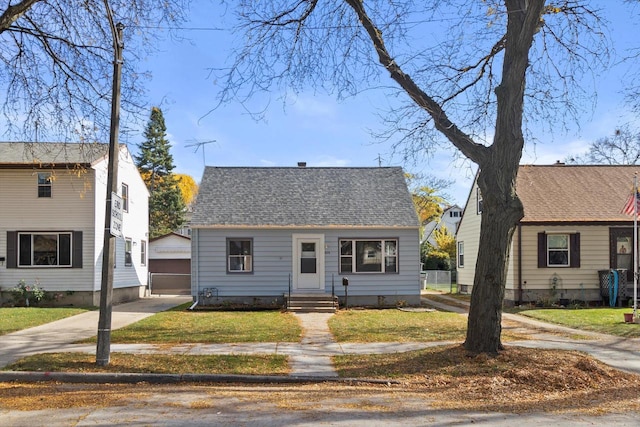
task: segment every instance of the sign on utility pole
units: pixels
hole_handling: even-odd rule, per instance
[[[117,202],[121,208],[123,200],[115,194],[116,199],[114,203],[114,196],[118,181],[117,177],[119,150],[118,138],[119,126],[120,101],[121,95],[120,89],[123,58],[122,56],[123,46],[122,40],[124,25],[120,23],[114,25],[110,8],[106,0],[107,13],[113,34],[114,55],[112,93],[111,120],[108,161],[106,201],[105,212],[105,223],[103,247],[101,286],[100,295],[100,307],[97,336],[96,361],[97,366],[108,366],[110,359],[110,342],[112,303],[113,280],[115,260],[115,231],[111,225],[119,226],[121,234],[122,220],[122,213],[119,214],[120,221],[113,222],[114,218],[112,210],[113,204]]]
[[[123,213],[123,199],[113,191],[111,194],[111,211],[110,230],[110,234],[115,237],[123,237],[122,229]]]

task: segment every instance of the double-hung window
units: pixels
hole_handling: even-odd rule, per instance
[[[71,267],[72,263],[72,233],[68,232],[60,233],[50,233],[18,233],[18,267]]]
[[[252,265],[253,241],[249,238],[229,238],[227,241],[227,271],[230,273],[253,272]]]
[[[38,180],[38,198],[52,198],[52,182],[53,178],[50,172],[40,172],[37,174]]]
[[[562,266],[564,267],[569,266],[569,254],[570,246],[568,234],[549,234],[547,237],[547,266]]]
[[[398,273],[398,268],[397,239],[384,239],[378,240],[366,239],[340,239],[340,273]]]
[[[128,185],[124,183],[122,183],[121,187],[122,207],[123,212],[128,212],[129,210],[129,196]]]
[[[141,264],[142,266],[146,266],[147,264],[147,242],[144,240],[142,240],[141,243]]]
[[[124,265],[127,266],[131,266],[133,265],[132,258],[132,239],[130,238],[125,238],[125,248],[124,255],[125,253]]]
[[[548,268],[563,267],[580,268],[580,233],[548,233],[542,232],[538,234],[538,268]]]
[[[458,260],[458,267],[462,268],[463,266],[464,268],[464,242],[458,242],[457,252]]]

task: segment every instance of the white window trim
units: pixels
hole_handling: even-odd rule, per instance
[[[546,255],[547,267],[557,267],[559,268],[570,267],[571,263],[571,237],[570,233],[558,232],[552,233],[547,233],[546,250]],[[554,248],[553,251],[558,252],[562,251],[567,253],[566,260],[567,260],[566,264],[550,264],[550,253],[551,249],[549,245],[550,245],[550,241],[549,237],[553,236],[565,236],[567,241],[567,245],[566,249],[562,249]]]
[[[132,267],[134,263],[133,262],[133,240],[130,238],[125,238],[124,255],[124,266],[127,267]],[[127,262],[127,245],[129,245],[129,262]]]
[[[397,274],[399,271],[399,239],[395,238],[339,238],[339,264],[340,274]],[[381,271],[357,271],[356,268],[357,264],[356,259],[356,248],[355,244],[359,241],[373,241],[381,243],[382,260],[380,261],[381,265]],[[395,258],[395,270],[391,271],[386,271],[386,262],[387,254],[385,253],[386,249],[386,242],[394,242],[396,251],[394,255],[391,256]],[[341,250],[342,246],[342,242],[347,242],[347,241],[351,243],[352,248],[351,255],[342,255]],[[351,271],[342,271],[342,258],[351,258]]]
[[[141,262],[141,266],[145,266],[147,265],[147,261],[148,255],[147,256],[148,247],[147,243],[145,240],[141,240],[141,256],[140,260]]]
[[[122,182],[121,187],[121,197],[123,200],[123,212],[129,212],[129,188],[128,184]]]
[[[458,242],[457,251],[458,268],[464,268],[464,243],[465,242],[462,241]]]

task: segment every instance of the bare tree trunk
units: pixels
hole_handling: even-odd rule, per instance
[[[502,82],[496,89],[497,109],[495,134],[489,155],[476,158],[479,166],[478,185],[483,196],[483,207],[478,257],[476,263],[465,348],[472,353],[496,353],[503,348],[500,340],[502,307],[504,295],[510,248],[515,227],[524,214],[523,207],[516,193],[515,183],[524,144],[522,125],[525,79],[529,53],[534,35],[541,23],[541,16],[544,4],[543,0],[511,0],[505,2],[509,13]]]
[[[513,234],[517,223],[522,218],[523,210],[520,200],[516,197],[514,186],[507,184],[507,190],[511,187],[511,194],[502,194],[497,198],[488,190],[499,188],[504,185],[505,177],[498,174],[494,168],[480,170],[478,177],[478,184],[483,195],[483,207],[479,247],[481,249],[478,254],[475,271],[474,284],[472,291],[465,346],[468,351],[475,353],[489,353],[494,354],[503,349],[501,342],[501,326],[502,304],[504,296],[509,253]],[[515,173],[510,174],[515,181]]]

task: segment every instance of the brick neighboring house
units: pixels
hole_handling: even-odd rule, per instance
[[[0,146],[0,253],[0,283],[3,301],[11,299],[6,291],[14,287],[23,279],[28,285],[34,283],[55,297],[54,305],[99,306],[108,156],[108,144],[50,143],[24,143],[2,142]],[[119,153],[118,181],[117,192],[123,199],[123,238],[116,238],[116,267],[114,272],[113,299],[115,303],[140,298],[147,280],[148,234],[148,192],[126,146],[121,145]]]

